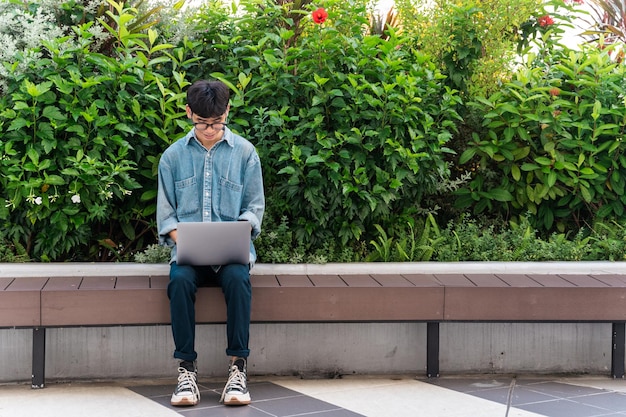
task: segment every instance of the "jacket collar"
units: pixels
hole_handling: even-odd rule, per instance
[[[234,147],[235,143],[234,136],[231,130],[226,126],[224,132],[224,134],[222,138],[223,139],[216,143],[219,143],[225,141],[227,142],[229,146]],[[189,145],[192,138],[197,140],[197,139],[195,135],[195,129],[191,127],[191,130],[187,133],[185,137],[184,136],[185,145]]]

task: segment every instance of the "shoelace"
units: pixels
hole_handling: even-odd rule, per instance
[[[196,379],[193,374],[186,369],[182,367],[178,369],[179,373],[178,380],[177,393],[187,391],[191,391],[192,394],[197,395],[198,400],[200,400],[200,393],[197,384]]]
[[[241,372],[237,366],[233,364],[230,369],[229,376],[224,388],[220,399],[220,403],[223,402],[227,391],[232,391],[236,390],[242,393],[245,391],[246,383],[246,377],[245,373]]]

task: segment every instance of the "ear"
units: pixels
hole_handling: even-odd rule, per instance
[[[192,117],[192,111],[189,106],[190,105],[186,105],[186,113],[188,118],[191,119]]]

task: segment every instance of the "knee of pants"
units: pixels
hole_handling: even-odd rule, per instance
[[[182,293],[195,295],[197,288],[195,271],[191,267],[185,266],[182,267],[178,266],[173,266],[170,271],[170,280],[168,284],[168,295],[171,299],[174,295]]]
[[[223,267],[221,284],[224,290],[243,290],[247,292],[251,292],[251,285],[250,281],[249,268],[247,265],[237,264],[231,264]]]

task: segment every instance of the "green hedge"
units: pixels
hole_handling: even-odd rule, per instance
[[[261,261],[414,260],[447,259],[460,250],[437,224],[465,224],[469,220],[458,215],[469,209],[482,216],[486,228],[499,222],[501,229],[519,223],[529,212],[528,227],[547,238],[558,229],[558,239],[592,239],[596,223],[623,225],[625,160],[623,156],[624,110],[624,65],[611,60],[606,50],[585,49],[579,52],[559,49],[545,29],[539,42],[542,53],[529,60],[496,94],[464,103],[440,71],[441,63],[417,49],[416,42],[389,26],[383,34],[373,31],[364,2],[328,0],[322,4],[245,1],[236,6],[213,2],[184,14],[176,14],[181,2],[162,16],[177,16],[158,23],[151,20],[161,8],[146,11],[110,0],[108,13],[85,12],[66,37],[46,40],[37,52],[43,57],[35,61],[18,52],[14,62],[3,62],[7,74],[0,84],[0,200],[1,237],[14,259],[55,260],[126,260],[156,241],[154,222],[157,162],[162,151],[190,127],[184,112],[186,86],[198,78],[219,78],[229,84],[232,94],[231,128],[254,142],[262,159],[268,207],[263,234],[258,242]],[[328,12],[328,20],[318,24],[311,19],[311,11],[322,5]],[[107,28],[111,38],[102,44],[95,27]],[[611,259],[621,258],[616,246],[588,252],[612,251]],[[80,10],[80,3],[68,2],[60,10]]]

